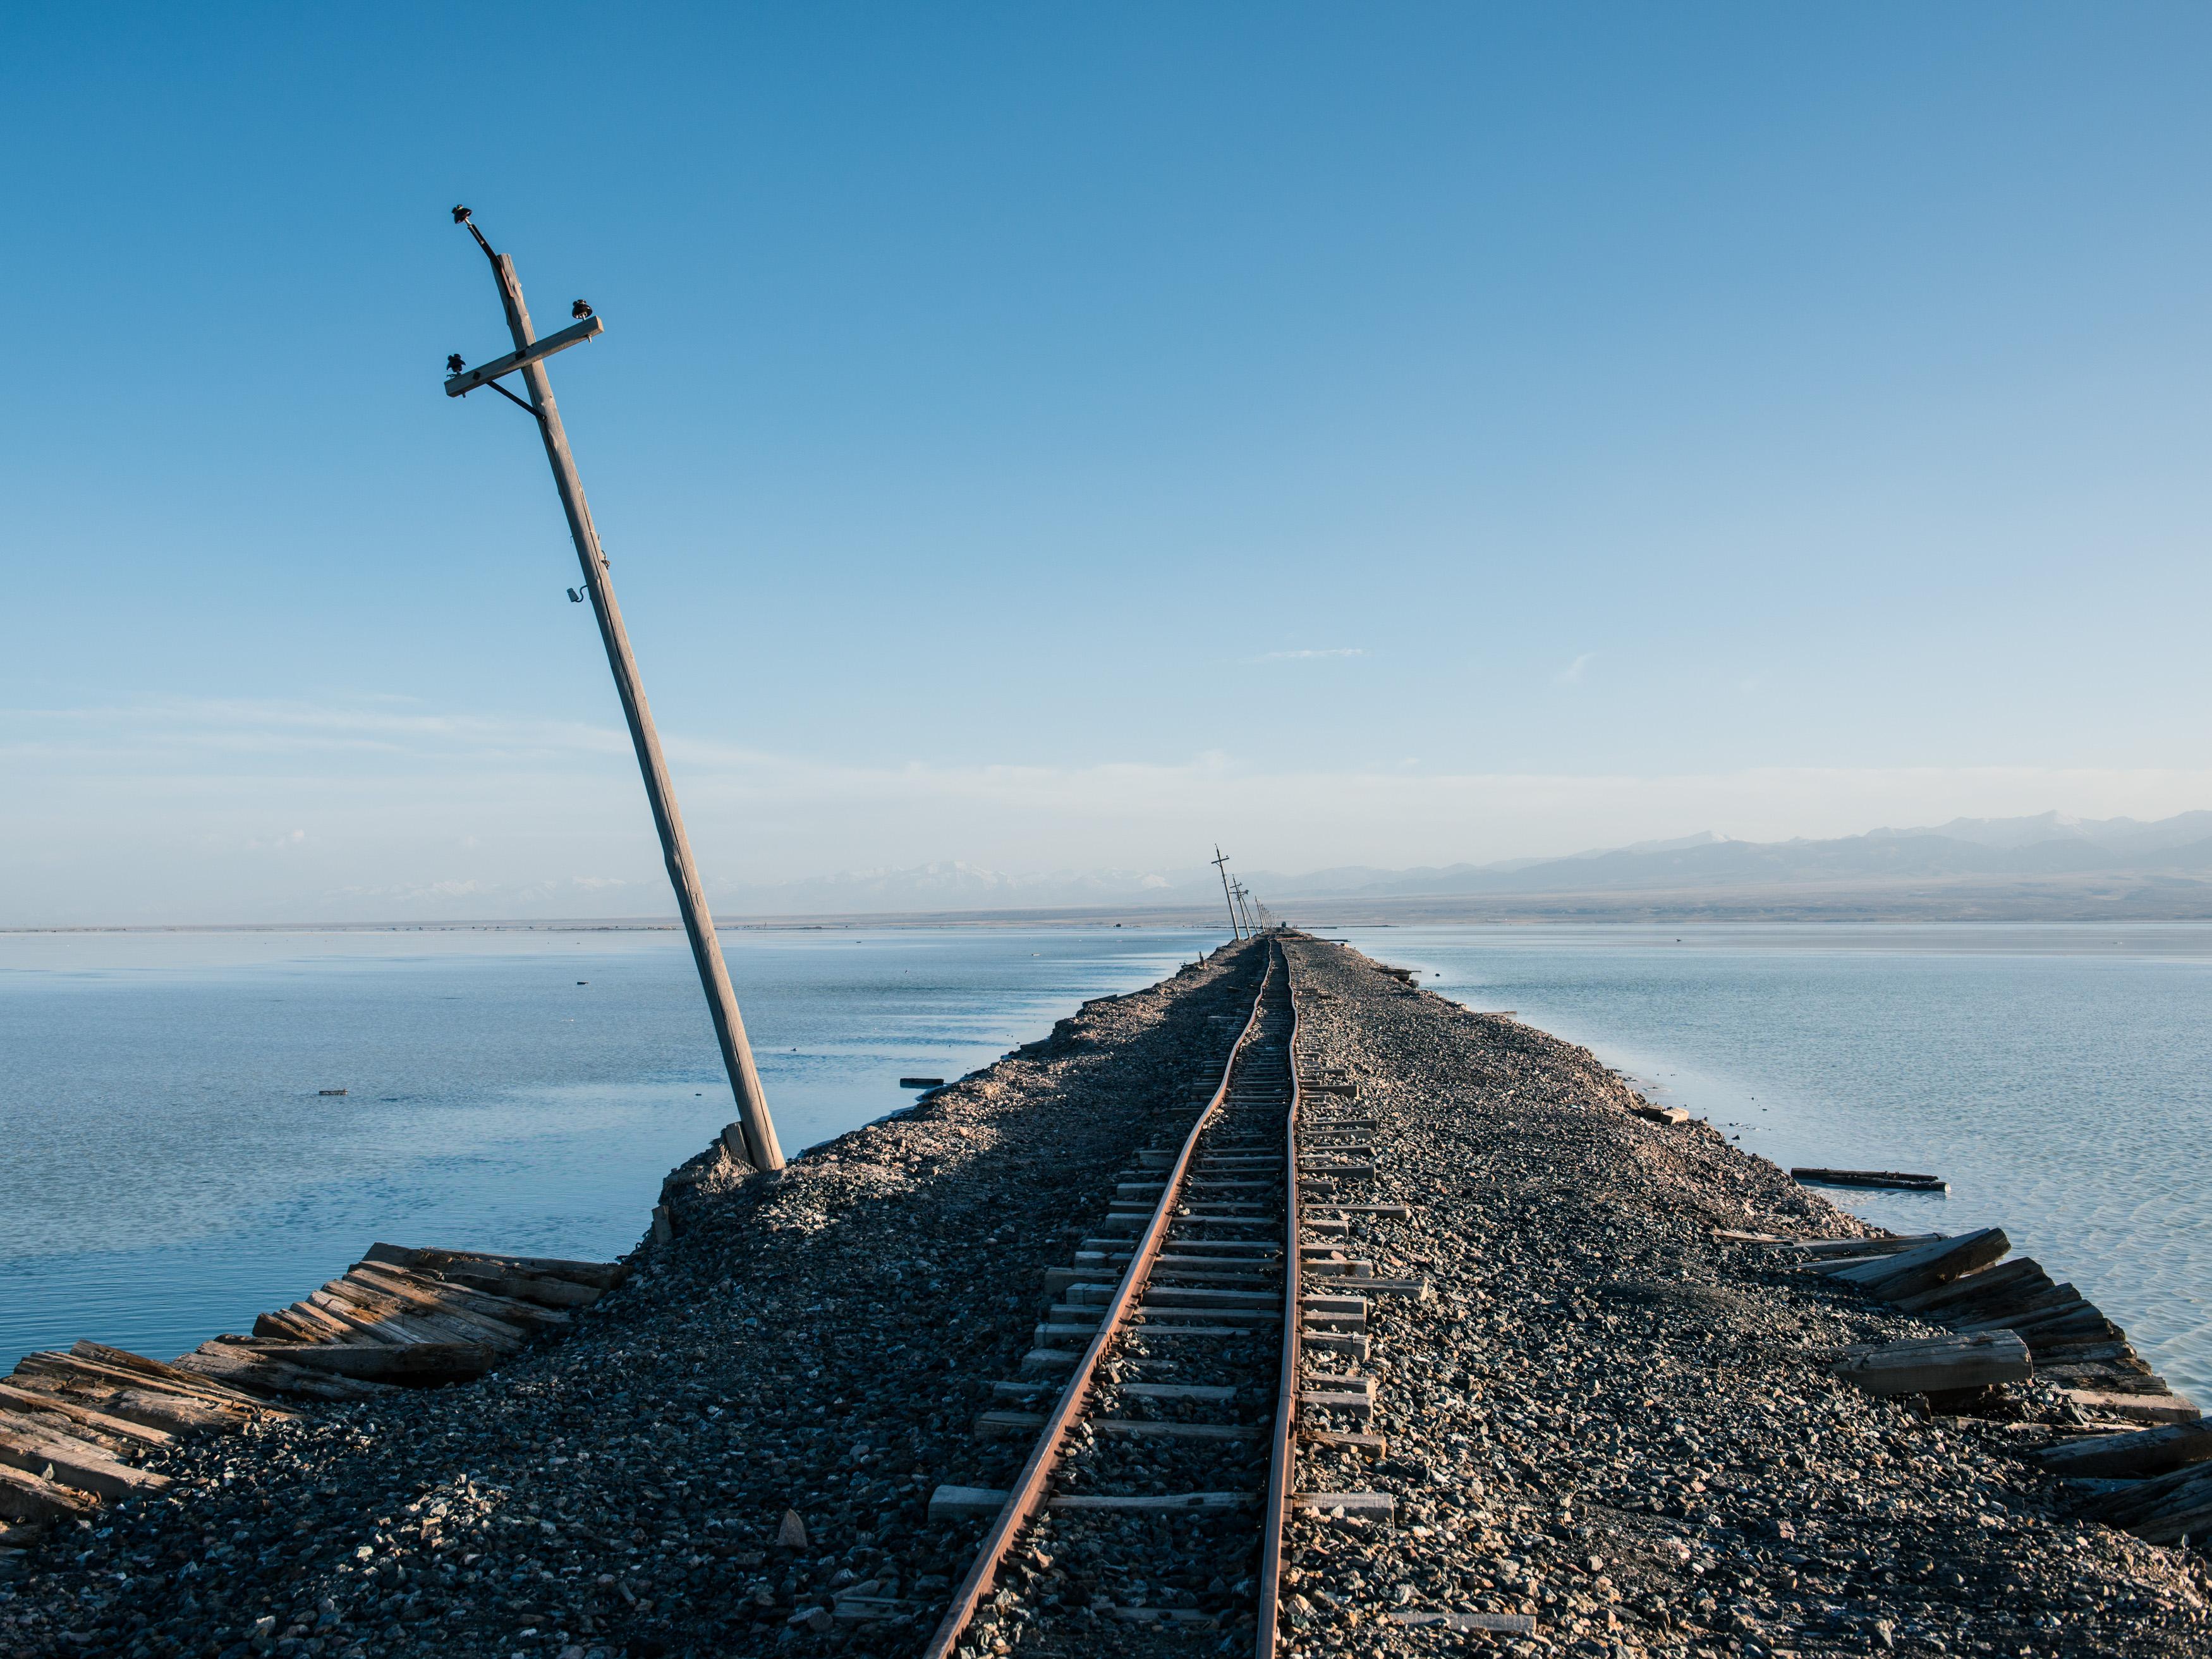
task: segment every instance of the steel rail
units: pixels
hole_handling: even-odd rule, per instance
[[[1301,1229],[1299,1206],[1298,1134],[1301,1095],[1298,1071],[1299,1013],[1288,949],[1279,940],[1273,945],[1282,963],[1291,1015],[1285,1055],[1291,1085],[1285,1127],[1285,1215],[1283,1335],[1267,1492],[1262,1515],[1262,1556],[1259,1583],[1255,1659],[1275,1659],[1278,1646],[1283,1540],[1295,1468],[1303,1333]]]
[[[1155,1210],[1095,1335],[1062,1392],[1004,1506],[924,1652],[924,1659],[950,1659],[1021,1531],[1036,1514],[1059,1452],[1087,1396],[1098,1363],[1121,1331],[1164,1238],[1199,1140],[1222,1109],[1240,1056],[1260,1031],[1267,988],[1279,958],[1287,979],[1287,958],[1273,945],[1246,1022],[1224,1063],[1219,1084],[1188,1134]]]

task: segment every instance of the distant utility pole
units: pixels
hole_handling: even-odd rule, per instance
[[[1217,843],[1215,860],[1211,861],[1217,868],[1221,877],[1235,937],[1240,941],[1243,937],[1225,868],[1225,855],[1222,854]]]
[[[1249,897],[1249,890],[1239,879],[1233,886],[1238,907],[1243,916],[1245,927],[1248,935],[1256,935],[1257,929],[1253,927],[1250,906],[1247,902]]]
[[[513,353],[470,370],[458,356],[448,358],[447,396],[459,397],[486,385],[532,414],[537,421],[583,572],[583,592],[592,605],[633,741],[664,853],[738,1108],[749,1162],[762,1172],[781,1170],[783,1158],[706,900],[635,661],[607,573],[607,567],[544,366],[545,357],[597,336],[604,326],[580,299],[571,308],[576,323],[542,339],[536,338],[512,259],[492,250],[464,206],[454,208],[453,222],[466,228],[492,264],[514,348]],[[497,381],[519,370],[529,395],[526,402]]]

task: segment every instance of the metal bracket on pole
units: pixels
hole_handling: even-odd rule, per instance
[[[503,386],[494,382],[489,383],[491,389],[498,392],[536,420],[542,422],[544,418],[540,410],[526,400],[517,396]]]
[[[461,397],[521,368],[597,337],[604,329],[603,321],[596,315],[532,343],[528,348],[513,352],[489,362],[448,377],[444,385],[448,397]]]

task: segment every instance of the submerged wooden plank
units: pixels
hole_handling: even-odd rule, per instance
[[[1929,1191],[1948,1191],[1948,1183],[1936,1175],[1887,1170],[1864,1170],[1808,1167],[1795,1167],[1789,1171],[1793,1181],[1802,1183]]]

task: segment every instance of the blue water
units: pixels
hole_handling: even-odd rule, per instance
[[[1475,1008],[1515,1010],[1524,1021],[1586,1046],[1660,1098],[1709,1118],[1745,1146],[1782,1164],[1929,1170],[1949,1180],[1948,1197],[1822,1188],[1838,1204],[1901,1231],[2003,1225],[2014,1245],[2100,1304],[2174,1386],[2212,1407],[2212,926],[2127,926],[1350,927],[1340,933],[1380,960],[1422,969],[1422,983]]]
[[[606,1260],[635,1245],[667,1170],[706,1146],[734,1114],[686,945],[675,932],[476,931],[0,935],[0,1372],[22,1353],[87,1336],[165,1358],[303,1296],[378,1240]],[[786,1152],[827,1139],[908,1103],[900,1075],[957,1077],[1042,1034],[1084,999],[1148,985],[1219,941],[1217,932],[1107,929],[728,932],[725,949]]]

